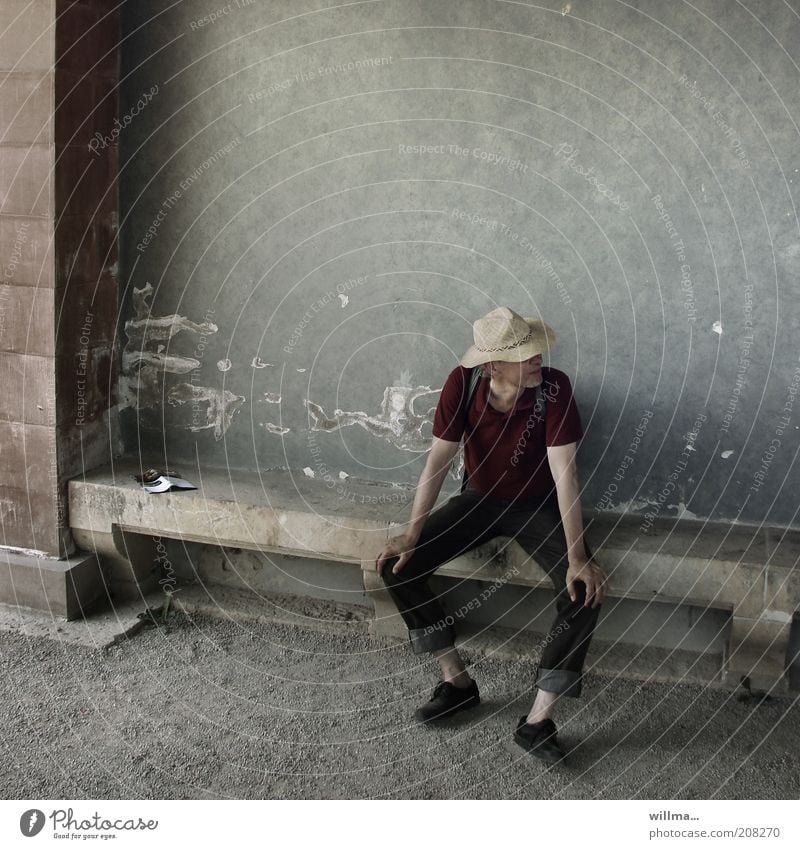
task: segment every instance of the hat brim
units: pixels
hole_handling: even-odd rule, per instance
[[[470,368],[493,361],[521,362],[551,349],[555,343],[556,339],[555,332],[544,322],[537,318],[524,317],[531,330],[531,338],[526,342],[511,349],[492,352],[482,351],[472,344],[460,361],[462,367]]]

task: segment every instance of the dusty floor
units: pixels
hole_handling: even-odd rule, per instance
[[[534,663],[473,656],[473,673],[481,688],[483,705],[444,726],[423,729],[412,721],[414,706],[427,699],[437,675],[427,658],[420,663],[404,645],[377,645],[361,632],[323,633],[287,625],[247,623],[178,614],[165,629],[149,629],[103,652],[18,634],[0,633],[0,733],[4,765],[0,787],[2,798],[373,798],[763,798],[796,799],[800,793],[800,706],[794,698],[758,704],[740,702],[730,693],[688,685],[641,684],[586,675],[583,698],[564,702],[559,719],[562,740],[573,748],[568,766],[546,768],[511,742],[513,721],[528,708]]]

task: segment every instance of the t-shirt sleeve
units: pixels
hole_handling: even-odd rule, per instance
[[[556,372],[549,383],[545,384],[546,394],[546,420],[547,428],[546,443],[549,448],[568,444],[579,441],[583,434],[580,416],[572,392],[570,380],[563,372]]]
[[[463,406],[468,388],[467,376],[469,370],[459,366],[449,374],[442,389],[437,407],[434,416],[432,431],[433,436],[448,441],[459,442],[464,434],[465,426]]]

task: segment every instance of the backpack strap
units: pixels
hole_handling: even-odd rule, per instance
[[[482,366],[477,366],[472,368],[465,403],[464,402],[463,414],[465,429],[468,421],[469,410],[479,382],[482,375]],[[461,490],[462,493],[466,488],[468,479],[465,462]]]

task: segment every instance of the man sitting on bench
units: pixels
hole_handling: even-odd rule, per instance
[[[497,536],[511,536],[545,569],[555,588],[557,614],[545,642],[535,681],[538,691],[529,715],[520,717],[514,736],[517,743],[537,757],[552,763],[564,757],[552,716],[559,696],[580,696],[583,664],[605,594],[607,577],[585,546],[575,448],[583,432],[568,378],[563,372],[542,366],[542,354],[555,343],[554,331],[541,320],[525,318],[502,306],[474,322],[474,343],[445,381],[434,418],[432,447],[420,478],[406,532],[389,540],[376,558],[376,565],[408,628],[414,653],[432,652],[440,662],[442,677],[429,701],[415,712],[421,722],[440,720],[480,704],[479,692],[454,644],[456,631],[428,585],[428,577],[441,565]],[[463,437],[466,487],[437,510],[431,511]]]

